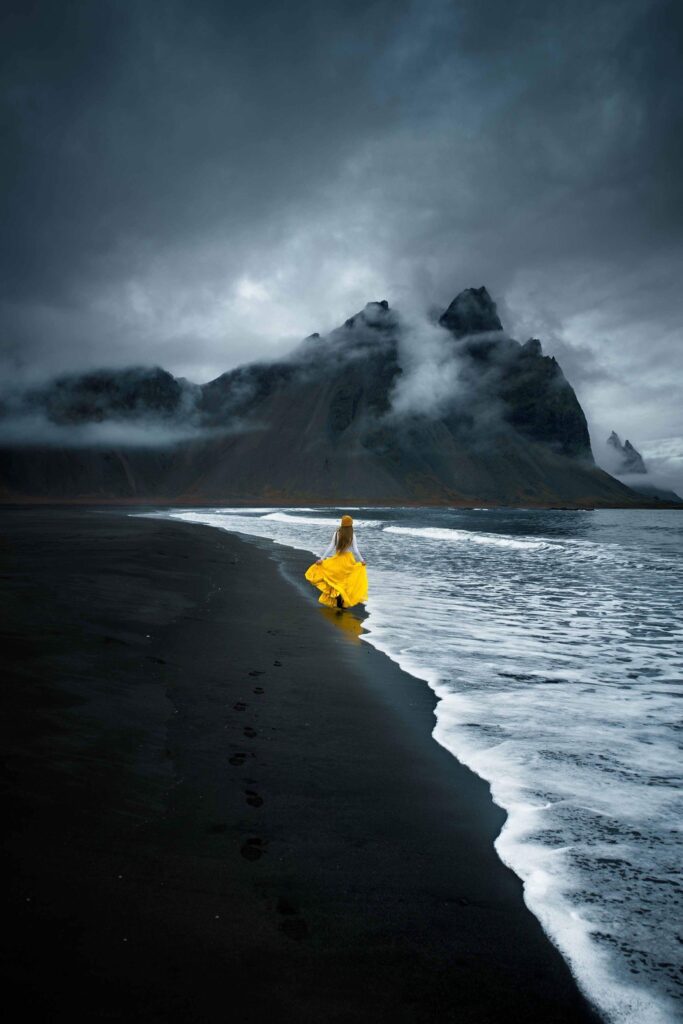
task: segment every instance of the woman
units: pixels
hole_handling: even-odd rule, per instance
[[[317,561],[306,570],[305,577],[322,592],[318,601],[326,606],[341,608],[350,607],[367,600],[368,583],[365,562],[360,553],[354,536],[352,516],[344,515],[327,548]]]

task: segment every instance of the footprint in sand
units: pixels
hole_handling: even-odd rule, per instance
[[[237,701],[233,706],[233,709],[239,711],[245,710],[248,706],[247,704],[241,701]]]
[[[240,850],[242,856],[249,860],[254,861],[259,859],[265,852],[264,848],[265,844],[264,840],[258,837],[254,837],[246,840]]]
[[[253,670],[248,673],[250,677],[257,677],[262,675],[266,673],[265,672],[261,670]]]
[[[251,790],[245,790],[246,800],[248,805],[256,808],[262,806],[264,802],[262,797],[258,795],[257,791]]]
[[[258,735],[257,731],[251,726],[244,727],[243,733],[246,737],[250,738],[254,738]]]
[[[300,941],[307,937],[308,933],[308,927],[306,923],[303,919],[296,917],[284,919],[280,925],[280,929],[290,938],[295,940]]]
[[[255,687],[253,691],[254,694],[263,694],[265,691],[263,687]]]
[[[276,908],[278,914],[282,915],[283,919],[279,926],[282,931],[290,938],[299,941],[307,937],[308,933],[308,927],[304,919],[298,916],[298,910],[286,899],[281,897],[278,900]]]
[[[228,763],[232,765],[239,766],[243,765],[246,758],[247,754],[243,752],[237,752],[232,756],[230,757]]]
[[[282,662],[278,661],[280,660],[275,660],[273,663],[274,667],[282,667]]]

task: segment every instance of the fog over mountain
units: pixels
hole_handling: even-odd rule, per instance
[[[4,5],[0,99],[3,125],[0,266],[0,371],[7,391],[105,367],[157,366],[197,386],[254,359],[279,360],[313,330],[325,334],[376,295],[412,322],[422,356],[393,398],[397,410],[408,411],[433,393],[436,404],[459,385],[433,316],[465,285],[486,283],[513,338],[542,338],[543,352],[556,357],[585,411],[596,452],[615,425],[679,492],[683,486],[683,423],[680,271],[683,265],[683,76],[681,72],[682,5],[674,0],[578,0],[574,3],[423,0],[265,3],[171,0],[161,6],[111,0],[57,4],[11,0]],[[84,436],[105,443],[106,427],[80,425]],[[408,326],[402,336],[406,368],[412,352]]]
[[[652,472],[639,451],[634,447],[628,438],[622,443],[618,434],[613,430],[601,448],[600,464],[629,487],[646,496],[656,496],[663,500],[683,503],[683,498],[670,488],[669,477],[665,470],[663,475],[656,467]]]
[[[649,503],[595,465],[585,415],[557,360],[544,354],[538,338],[521,343],[506,334],[491,296],[484,286],[462,290],[442,314],[427,321],[391,308],[386,300],[372,301],[327,335],[311,334],[284,359],[247,363],[199,387],[158,367],[111,369],[58,377],[47,384],[15,390],[0,409],[0,498],[6,501],[161,501],[169,503],[344,503],[569,506],[635,506]]]

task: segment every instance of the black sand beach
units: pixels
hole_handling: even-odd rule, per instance
[[[21,1016],[36,1012],[41,1020],[209,1021],[398,1022],[595,1022],[564,962],[523,904],[521,882],[498,861],[492,845],[504,819],[484,784],[431,739],[434,699],[430,690],[358,639],[358,619],[324,611],[301,577],[311,557],[195,525],[129,517],[124,511],[43,508],[0,511],[3,634],[2,761],[5,889],[9,904],[4,916],[4,1002],[19,998]]]

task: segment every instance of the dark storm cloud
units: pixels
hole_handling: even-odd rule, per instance
[[[679,344],[683,157],[683,78],[681,74],[683,6],[665,0],[396,2],[184,3],[143,4],[100,2],[6,4],[2,38],[3,240],[0,252],[0,292],[5,373],[21,376],[147,360],[201,381],[245,359],[281,353],[313,330],[327,331],[372,298],[416,308],[445,305],[462,286],[485,284],[498,301],[505,326],[516,336],[539,335],[574,382],[597,435],[614,428],[644,445],[683,435],[679,393],[683,362]]]

